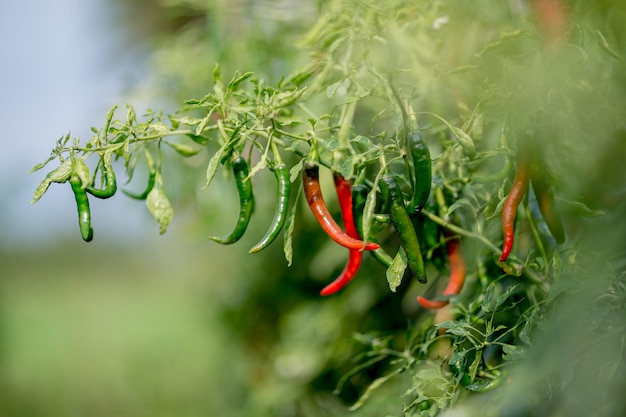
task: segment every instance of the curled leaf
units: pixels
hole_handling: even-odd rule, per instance
[[[45,193],[49,187],[52,182],[62,183],[68,180],[70,176],[72,167],[70,159],[66,159],[63,163],[53,170],[49,172],[43,181],[39,185],[35,190],[33,199],[31,200],[31,204],[36,203]]]
[[[148,195],[146,201],[147,207],[159,225],[159,233],[162,234],[166,233],[167,228],[173,217],[173,209],[164,191],[160,173],[157,173],[157,177],[154,186]]]
[[[82,188],[88,187],[86,186],[90,184],[91,174],[90,169],[82,158],[74,158],[74,166],[73,168],[81,180]]]
[[[391,291],[395,292],[397,287],[399,286],[402,280],[405,271],[407,267],[407,257],[404,250],[401,246],[398,252],[388,269],[387,267],[386,274],[387,280]]]
[[[220,161],[228,145],[228,141],[212,156],[208,164],[207,169],[206,178],[206,182],[203,188],[207,188],[216,174]]]
[[[195,155],[199,153],[201,149],[196,148],[185,144],[169,142],[165,141],[163,142],[173,149],[179,154],[184,157],[190,157]]]
[[[453,133],[459,143],[463,149],[464,153],[470,158],[474,157],[476,153],[476,147],[472,138],[464,131],[460,128],[454,126],[450,126]]]

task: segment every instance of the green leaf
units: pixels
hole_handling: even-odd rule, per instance
[[[170,128],[165,124],[161,122],[155,122],[151,124],[150,125],[150,130],[155,132],[157,134],[162,136],[166,136],[170,131]]]
[[[179,143],[174,143],[165,141],[163,142],[172,148],[183,157],[189,157],[193,156],[197,154],[202,150],[191,146]]]
[[[480,58],[484,54],[488,52],[492,51],[500,47],[505,46],[504,44],[512,40],[525,36],[530,36],[528,31],[516,30],[511,32],[501,32],[499,39],[483,47],[483,49],[476,54],[476,58]]]
[[[298,87],[310,78],[317,70],[315,67],[307,68],[294,73],[285,79],[283,83],[279,83],[279,86],[292,84]]]
[[[302,95],[306,92],[306,87],[298,90],[284,92],[280,93],[277,98],[279,107],[287,107],[293,104],[299,100]]]
[[[522,329],[519,334],[519,337],[521,341],[529,345],[532,345],[530,336],[534,326],[534,322],[526,317],[526,320],[524,321],[524,325]]]
[[[260,161],[251,168],[248,176],[249,178],[253,177],[256,173],[266,168],[267,166],[268,155],[267,152],[264,152],[261,157]]]
[[[148,195],[146,200],[146,204],[149,210],[159,225],[159,233],[162,234],[166,233],[167,228],[173,217],[173,209],[166,195],[163,190],[163,186],[160,173],[157,173],[155,184],[153,188]]]
[[[357,401],[357,402],[350,407],[348,411],[354,411],[360,408],[371,395],[381,386],[390,379],[395,376],[401,373],[405,368],[398,368],[388,374],[378,378],[373,381],[367,388]]]
[[[127,114],[126,118],[127,120],[126,125],[128,126],[132,126],[136,121],[136,113],[133,106],[128,104],[127,105]]]
[[[290,182],[294,183],[299,176],[303,168],[304,162],[304,158],[303,158],[296,164],[290,169]]]
[[[49,187],[51,183],[51,182],[47,177],[39,184],[34,193],[34,196],[30,203],[35,204],[45,193]]]
[[[497,382],[493,380],[485,379],[484,380],[480,379],[478,381],[473,383],[466,386],[465,387],[468,391],[479,392],[485,391],[493,387]]]
[[[594,218],[599,217],[605,214],[605,212],[601,210],[594,210],[590,208],[585,204],[579,201],[573,201],[557,197],[556,199],[559,206],[564,210],[571,211],[574,215],[579,216],[590,218]]]
[[[446,333],[448,333],[459,336],[466,337],[471,337],[471,331],[467,329],[465,324],[460,322],[454,322],[450,321],[448,325]],[[446,326],[441,326],[442,328]]]
[[[47,159],[47,160],[36,165],[28,172],[31,173],[38,171],[47,165],[50,162],[56,158],[55,156],[52,156]]]
[[[254,75],[254,72],[247,72],[238,77],[238,73],[235,73],[235,75],[233,79],[229,84],[227,88],[227,90],[229,93],[236,90],[241,83],[249,78]]]
[[[450,126],[452,131],[456,138],[459,143],[463,149],[465,154],[471,159],[476,155],[476,148],[473,139],[464,131],[460,128],[454,126]]]
[[[189,126],[194,126],[200,124],[203,119],[186,116],[182,116],[178,121],[178,123],[183,124]]]
[[[56,182],[60,183],[64,182],[68,180],[70,176],[72,167],[70,159],[66,159],[61,165],[49,173],[46,178],[52,182]]]
[[[108,135],[109,131],[113,118],[114,114],[118,107],[119,106],[115,105],[107,112],[106,116],[106,120],[105,125],[103,131],[104,138],[105,140],[105,144],[108,140]]]
[[[89,185],[91,177],[90,169],[82,158],[74,158],[75,164],[73,168],[81,179],[82,187],[83,189]]]
[[[611,48],[603,34],[599,30],[595,30],[594,32],[598,39],[599,43],[603,50],[604,50],[611,56],[616,59],[621,59],[621,56],[615,51]]]
[[[210,142],[210,138],[205,137],[203,136],[191,134],[187,134],[186,136],[196,143],[202,145],[204,145]]]
[[[527,356],[527,350],[525,347],[518,345],[502,344],[502,347],[505,360],[507,361],[524,360]]]
[[[223,83],[222,85],[221,70],[219,64],[215,64],[213,74],[214,90],[217,96],[220,100],[224,98]]]
[[[207,180],[205,184],[202,188],[207,188],[211,182],[214,177],[219,165],[221,158],[229,144],[227,141],[211,158],[208,164],[206,176]]]
[[[216,83],[221,83],[221,69],[219,65],[219,64],[216,63],[214,66],[213,73],[213,82]]]
[[[469,200],[470,199],[464,198],[458,198],[448,209],[448,215],[452,214],[453,212],[459,208],[463,207],[467,207],[471,210],[475,210],[475,208]]]
[[[471,160],[476,154],[476,147],[474,142],[470,136],[462,129],[458,127],[452,125],[444,118],[434,113],[428,112],[424,112],[424,114],[428,114],[440,120],[450,129],[452,133],[463,149],[466,156],[468,156]]]
[[[35,191],[33,200],[31,200],[31,204],[36,203],[45,193],[49,187],[52,182],[62,183],[67,181],[70,177],[72,168],[71,159],[68,158],[56,168],[48,173],[44,180],[39,184]]]
[[[213,113],[213,109],[210,110],[205,116],[197,125],[195,135],[197,136],[201,135],[202,132],[210,121],[211,117]]]
[[[397,288],[400,284],[404,275],[407,265],[407,258],[404,249],[400,247],[392,263],[386,271],[386,275],[389,286],[391,291],[395,292]]]
[[[500,294],[500,287],[501,283],[498,281],[494,281],[488,286],[482,306],[481,306],[483,310],[487,312],[491,312],[495,311],[506,302],[509,297],[517,292],[520,284],[516,283],[507,288],[504,292]]]

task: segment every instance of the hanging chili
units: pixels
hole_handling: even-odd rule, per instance
[[[531,173],[531,182],[539,207],[541,213],[544,220],[556,242],[560,244],[565,241],[565,236],[563,226],[559,218],[554,211],[555,201],[554,190],[552,186],[546,178],[545,173],[538,168],[534,168]]]
[[[340,207],[345,230],[346,234],[350,237],[356,239],[361,239],[354,221],[352,199],[351,183],[338,173],[333,174],[335,187]],[[320,295],[325,296],[333,294],[345,287],[354,277],[358,271],[362,261],[363,252],[359,249],[349,249],[349,258],[344,269],[338,277],[332,282],[322,289]]]
[[[269,228],[263,237],[254,247],[249,250],[249,253],[253,253],[258,252],[265,248],[275,240],[284,226],[287,216],[290,193],[290,174],[288,168],[281,160],[277,150],[274,151],[275,159],[275,165],[270,167],[274,174],[277,181],[277,203],[274,216]]]
[[[371,189],[365,184],[356,184],[351,187],[352,189],[353,217],[359,234],[362,237],[362,220],[367,196]],[[380,248],[367,252],[386,268],[390,266],[393,260],[381,246]],[[371,239],[376,243],[376,240]]]
[[[505,200],[502,210],[502,228],[504,237],[502,253],[499,260],[502,262],[506,260],[511,253],[514,241],[515,229],[515,221],[517,209],[527,190],[529,179],[529,162],[523,157],[519,157],[516,175],[508,195]]]
[[[411,153],[413,165],[414,184],[413,191],[413,197],[411,201],[411,214],[421,211],[424,207],[430,195],[432,179],[431,159],[429,149],[418,130],[414,130],[407,135],[407,144]]]
[[[111,154],[106,152],[104,156],[101,160],[102,167],[105,177],[105,187],[101,189],[95,188],[92,184],[84,188],[87,192],[98,198],[105,199],[112,197],[116,193],[117,189],[115,174],[111,165]]]
[[[448,285],[443,292],[443,296],[458,295],[463,287],[466,275],[466,265],[463,259],[460,248],[460,240],[456,238],[452,239],[449,239],[446,244],[450,266],[450,276]],[[436,309],[441,308],[448,304],[449,300],[430,300],[420,296],[416,299],[423,308],[432,309]]]
[[[150,192],[153,188],[155,184],[156,174],[156,170],[150,170],[148,182],[146,189],[141,193],[136,194],[125,190],[121,191],[129,197],[134,199],[141,200],[145,200]]]
[[[88,242],[93,239],[93,230],[91,224],[91,216],[89,202],[85,188],[82,187],[82,182],[77,172],[73,169],[70,176],[69,181],[74,194],[78,212],[78,218],[81,235],[84,241]]]
[[[422,283],[426,283],[427,279],[425,271],[424,263],[418,239],[410,217],[405,207],[402,193],[392,173],[386,173],[381,177],[380,184],[381,190],[385,199],[388,203],[391,219],[398,236],[407,256],[407,262],[416,279]]]
[[[332,217],[326,206],[321,190],[319,182],[319,166],[312,162],[308,161],[304,163],[303,176],[303,188],[307,202],[314,216],[328,236],[340,245],[350,249],[369,250],[379,249],[379,245],[371,242],[366,243],[359,239],[352,238],[344,232],[341,229]]]
[[[238,219],[232,231],[223,237],[210,237],[210,239],[222,244],[231,244],[236,242],[242,237],[246,230],[250,220],[254,207],[254,200],[252,186],[252,180],[248,178],[249,172],[248,164],[246,160],[242,155],[234,159],[231,163],[233,172],[239,195],[240,207]]]

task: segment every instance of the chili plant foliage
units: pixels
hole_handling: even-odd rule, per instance
[[[250,252],[263,251],[283,232],[284,255],[289,266],[293,260],[293,238],[303,193],[324,229],[350,249],[349,277],[323,295],[341,291],[356,273],[365,249],[384,265],[390,290],[410,293],[414,307],[406,312],[415,321],[404,335],[377,336],[359,333],[354,339],[366,347],[355,368],[338,381],[338,391],[354,377],[375,367],[378,373],[350,409],[359,410],[381,386],[392,381],[406,385],[402,414],[431,416],[481,392],[502,388],[518,375],[514,364],[529,359],[548,317],[562,294],[582,288],[577,278],[589,276],[595,264],[582,260],[593,238],[593,222],[617,209],[623,191],[595,187],[594,171],[602,165],[589,155],[591,147],[605,158],[624,136],[622,109],[626,103],[621,28],[626,19],[607,1],[593,9],[583,1],[543,1],[336,0],[319,3],[319,17],[297,47],[312,52],[307,66],[291,71],[274,84],[250,71],[224,75],[218,63],[212,70],[212,87],[203,96],[188,99],[174,112],[149,111],[140,118],[129,104],[124,111],[114,107],[89,141],[62,136],[48,159],[33,169],[54,165],[35,192],[33,203],[40,199],[52,183],[70,183],[77,197],[81,235],[88,242],[92,237],[87,193],[104,199],[116,192],[115,174],[132,182],[137,167],[145,164],[150,174],[144,193],[129,196],[144,200],[163,234],[175,217],[161,169],[164,148],[172,148],[180,157],[203,159],[206,192],[219,169],[233,170],[242,201],[239,217],[234,233],[215,241],[234,244],[254,219],[252,189],[256,173],[269,168],[277,180],[276,214],[265,236]],[[342,205],[343,218],[357,220],[341,231],[321,198],[318,171],[321,167],[345,181],[343,201],[354,201],[354,214]],[[613,311],[623,311],[624,284],[621,261],[601,273],[598,297],[611,297]],[[526,402],[494,401],[488,412],[500,416],[504,407],[536,407],[542,400],[531,395]],[[552,369],[535,379],[533,387],[548,386]],[[434,317],[418,307],[417,294],[423,306],[437,310]],[[563,395],[568,381],[563,380],[553,395]],[[616,327],[606,331],[612,341]],[[605,382],[622,375],[614,371]],[[450,273],[452,280],[440,295]]]

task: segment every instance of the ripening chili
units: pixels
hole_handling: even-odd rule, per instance
[[[446,244],[450,265],[450,275],[449,282],[443,293],[444,296],[458,295],[463,287],[466,275],[466,265],[463,259],[460,248],[460,242],[457,238],[448,240]],[[420,296],[416,299],[422,307],[429,309],[436,309],[441,308],[448,304],[449,300],[430,300]]]
[[[105,187],[101,189],[95,188],[92,184],[84,188],[89,193],[98,198],[105,199],[112,197],[116,193],[117,189],[117,185],[116,181],[115,174],[111,165],[111,154],[106,154],[102,159],[102,168],[104,172],[105,178]]]
[[[381,177],[380,184],[381,190],[385,199],[388,203],[391,219],[398,236],[407,256],[407,262],[416,279],[422,283],[426,283],[427,279],[419,242],[410,217],[405,207],[402,193],[392,173],[386,173]]]
[[[506,260],[511,253],[514,241],[515,229],[515,221],[517,208],[527,190],[529,179],[529,163],[523,156],[518,159],[518,166],[515,178],[512,186],[502,208],[502,228],[504,237],[502,253],[499,260],[502,262]]]
[[[246,160],[242,155],[234,159],[231,163],[233,172],[239,195],[240,207],[238,219],[232,231],[223,237],[210,237],[210,239],[222,244],[231,244],[236,242],[242,237],[246,230],[250,220],[254,207],[254,200],[252,186],[252,180],[248,178],[249,172],[248,164]]]
[[[328,236],[340,245],[350,249],[369,250],[379,249],[379,245],[371,242],[366,243],[359,239],[352,238],[342,231],[339,226],[332,217],[324,201],[319,182],[319,168],[317,164],[309,161],[304,163],[303,176],[303,188],[307,202],[314,216]]]
[[[72,170],[69,181],[74,194],[78,212],[78,218],[81,235],[84,241],[88,242],[93,239],[93,230],[91,224],[91,216],[89,202],[85,188],[82,187],[82,182],[75,170]]]
[[[340,207],[345,230],[346,234],[352,238],[357,239],[361,239],[354,221],[352,199],[351,183],[338,173],[333,174],[335,187]],[[333,294],[342,289],[352,280],[357,273],[362,262],[363,252],[359,249],[349,249],[349,258],[341,274],[332,282],[322,289],[320,295],[325,296]]]
[[[414,182],[413,197],[411,201],[412,213],[420,212],[424,207],[430,195],[432,179],[431,159],[429,149],[418,130],[410,132],[407,136],[407,144],[411,153],[413,165]]]
[[[536,168],[531,171],[531,182],[535,195],[537,199],[540,211],[544,220],[556,242],[560,244],[565,241],[565,236],[563,226],[559,218],[554,211],[555,201],[554,191],[552,186],[546,178],[544,173]]]
[[[362,222],[363,214],[367,197],[371,189],[365,184],[354,184],[352,188],[353,216],[359,235],[362,236]],[[380,248],[367,252],[386,268],[390,266],[393,260],[381,246]],[[371,239],[376,243],[376,240]]]
[[[265,248],[275,240],[284,226],[287,216],[290,193],[290,174],[288,168],[281,160],[277,160],[275,166],[270,167],[274,174],[277,181],[277,203],[274,216],[269,228],[263,237],[254,247],[249,250],[249,253],[254,253],[260,251]],[[275,155],[279,155],[276,150]]]

